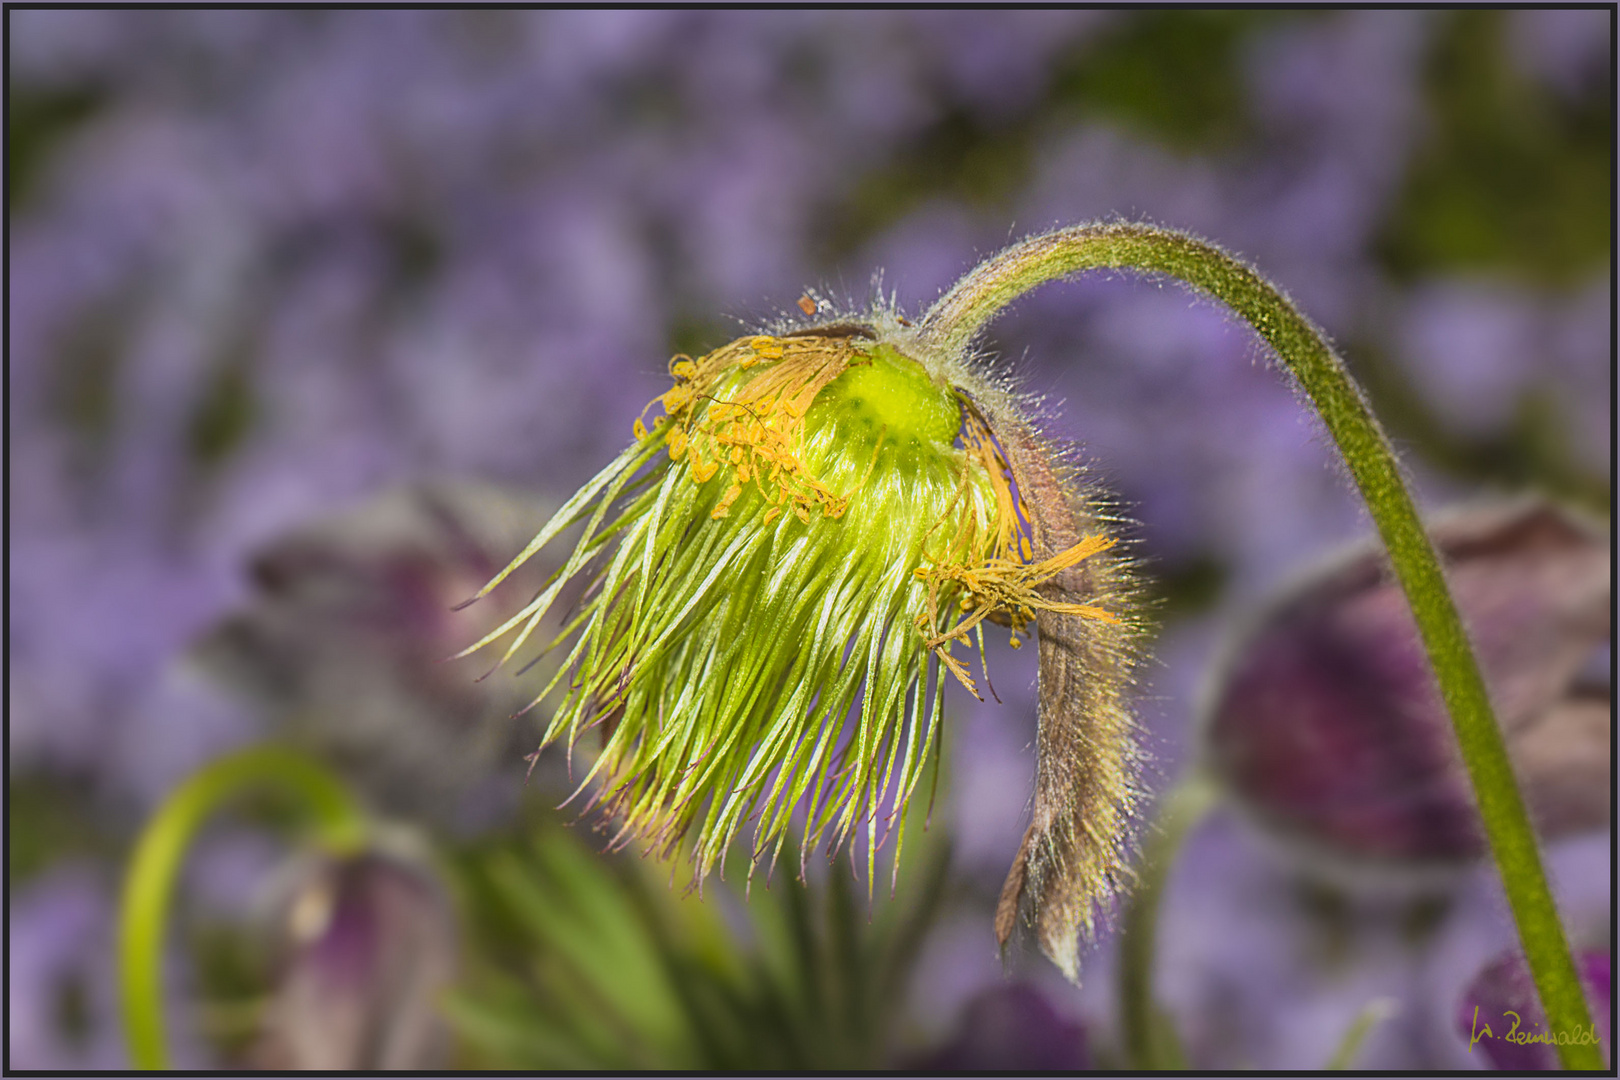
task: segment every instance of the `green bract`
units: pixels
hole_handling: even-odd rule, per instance
[[[670,365],[675,381],[650,432],[638,419],[634,444],[580,491],[483,595],[566,526],[587,522],[571,557],[544,593],[472,649],[514,633],[506,658],[519,649],[570,578],[585,574],[592,586],[570,631],[576,634],[566,662],[536,700],[563,693],[541,745],[600,727],[603,745],[584,782],[619,823],[618,839],[669,854],[695,826],[694,873],[705,876],[751,818],[753,859],[778,856],[796,809],[804,812],[801,852],[826,838],[835,848],[864,828],[869,881],[877,849],[892,830],[900,847],[900,810],[923,770],[942,716],[937,656],[972,689],[966,667],[948,651],[991,615],[1019,629],[1050,604],[1032,588],[1056,570],[1032,563],[1007,466],[971,400],[862,327],[740,339],[696,361],[678,356]],[[1107,545],[1093,537],[1065,566]]]

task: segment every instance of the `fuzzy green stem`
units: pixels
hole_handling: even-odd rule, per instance
[[[1195,772],[1165,795],[1155,828],[1144,845],[1138,877],[1123,916],[1120,939],[1119,982],[1123,1036],[1127,1063],[1135,1070],[1184,1070],[1188,1068],[1169,1018],[1163,1014],[1152,994],[1157,914],[1171,865],[1187,836],[1216,802],[1216,786],[1205,776]]]
[[[294,751],[273,747],[256,747],[221,758],[198,771],[177,787],[157,810],[138,838],[124,883],[118,923],[119,988],[122,1014],[132,1064],[139,1069],[160,1070],[168,1069],[161,983],[166,917],[183,857],[197,831],[221,804],[249,788],[274,787],[296,795],[308,813],[318,840],[332,851],[354,851],[362,844],[366,820],[344,785],[321,764]]]
[[[1095,268],[1128,269],[1173,277],[1227,304],[1262,336],[1311,399],[1364,498],[1410,604],[1453,726],[1523,947],[1552,1031],[1577,1031],[1589,1027],[1587,1007],[1542,865],[1537,845],[1485,687],[1434,550],[1425,533],[1390,446],[1360,390],[1322,332],[1256,270],[1214,246],[1183,233],[1145,225],[1116,223],[1070,227],[1022,242],[977,267],[929,310],[917,330],[923,346],[959,356],[991,319],[1017,297],[1043,283]],[[1597,1046],[1559,1046],[1561,1065],[1568,1069],[1603,1069]]]

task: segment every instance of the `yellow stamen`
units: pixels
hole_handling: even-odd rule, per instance
[[[850,367],[860,356],[850,342],[811,338],[778,338],[760,335],[731,344],[695,360],[682,355],[671,360],[670,373],[678,382],[657,399],[671,427],[665,439],[671,459],[678,462],[690,453],[690,477],[698,485],[707,482],[722,467],[732,467],[736,484],[757,483],[769,504],[790,502],[797,517],[807,521],[812,510],[832,519],[843,515],[848,499],[835,494],[806,473],[798,457],[805,415],[819,392]],[[763,369],[737,385],[731,374],[758,366]],[[728,512],[734,497],[717,505],[716,510]]]
[[[1011,470],[983,420],[971,406],[964,410],[963,441],[968,453],[968,471],[976,465],[987,475],[996,501],[990,555],[981,562],[958,562],[946,555],[929,558],[930,565],[915,568],[915,577],[928,583],[928,611],[925,646],[977,697],[977,690],[963,665],[948,654],[951,641],[968,641],[968,633],[992,616],[1011,627],[1015,635],[1026,628],[1038,611],[1050,611],[1116,623],[1119,618],[1101,606],[1051,600],[1036,590],[1059,573],[1115,545],[1114,539],[1099,535],[1086,537],[1066,550],[1033,563],[1033,546],[1023,524],[1029,517],[1011,482]],[[963,553],[957,559],[984,550],[977,523],[971,515],[957,515],[956,503],[946,515],[958,519],[957,535],[947,551]],[[959,588],[954,625],[941,627],[941,595],[950,584]],[[965,471],[960,502],[970,478]]]
[[[728,516],[730,507],[741,494],[741,485],[733,483],[726,491],[717,505],[711,513],[711,518],[718,519]]]

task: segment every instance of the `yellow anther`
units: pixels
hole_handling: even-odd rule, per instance
[[[632,429],[634,438],[638,441],[645,440],[648,435],[648,431],[642,419],[638,417],[633,423]]]
[[[1038,609],[1117,623],[1118,617],[1100,606],[1050,600],[1035,591],[1038,586],[1077,563],[1112,547],[1115,540],[1099,535],[1086,537],[1065,551],[1036,563],[1021,563],[994,556],[978,568],[944,563],[923,567],[922,576],[930,582],[930,610],[938,620],[938,585],[951,581],[964,588],[959,600],[960,622],[927,641],[927,648],[937,650],[943,643],[960,638],[990,615],[1003,615],[1016,632],[1033,620]]]
[[[748,343],[749,347],[763,359],[772,360],[781,358],[784,354],[784,349],[781,343],[769,336],[762,335],[752,338]]]
[[[654,419],[654,425],[668,422],[666,446],[672,461],[686,461],[693,484],[703,484],[726,466],[734,471],[732,487],[755,483],[765,503],[777,509],[776,517],[789,508],[804,522],[817,510],[826,518],[840,518],[849,504],[814,479],[797,458],[805,414],[821,390],[849,368],[854,351],[841,341],[785,340],[758,334],[696,359],[677,354],[668,365],[675,382],[655,403],[662,403],[664,415]],[[727,374],[758,366],[764,361],[781,361],[742,379],[729,379]],[[738,494],[716,503],[722,517]],[[638,439],[647,437],[645,423],[635,428]]]
[[[711,518],[718,519],[728,516],[730,507],[741,494],[741,485],[733,483],[726,491],[717,505],[711,513]]]
[[[673,416],[690,404],[694,397],[694,393],[690,385],[682,384],[672,388],[663,395],[661,400],[666,413]]]

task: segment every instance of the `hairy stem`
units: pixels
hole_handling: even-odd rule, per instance
[[[1585,1031],[1589,1025],[1587,1007],[1541,862],[1540,854],[1484,684],[1434,551],[1425,533],[1390,446],[1360,390],[1320,330],[1256,270],[1214,246],[1183,233],[1145,225],[1116,223],[1075,226],[1023,241],[977,267],[928,311],[917,330],[924,346],[960,355],[990,320],[1018,296],[1043,283],[1094,268],[1128,269],[1173,277],[1225,303],[1253,327],[1271,347],[1314,404],[1368,506],[1410,604],[1449,714],[1536,987],[1553,1031]],[[1565,1045],[1558,1048],[1564,1069],[1602,1069],[1598,1047]]]
[[[172,792],[147,823],[136,844],[124,884],[120,906],[117,947],[121,1009],[131,1060],[137,1069],[169,1069],[162,1004],[162,971],[166,918],[183,857],[198,829],[225,801],[249,788],[277,788],[296,795],[311,818],[318,840],[331,849],[350,852],[361,845],[365,829],[364,818],[344,785],[321,764],[293,751],[272,747],[256,747],[221,758],[195,773]]]

